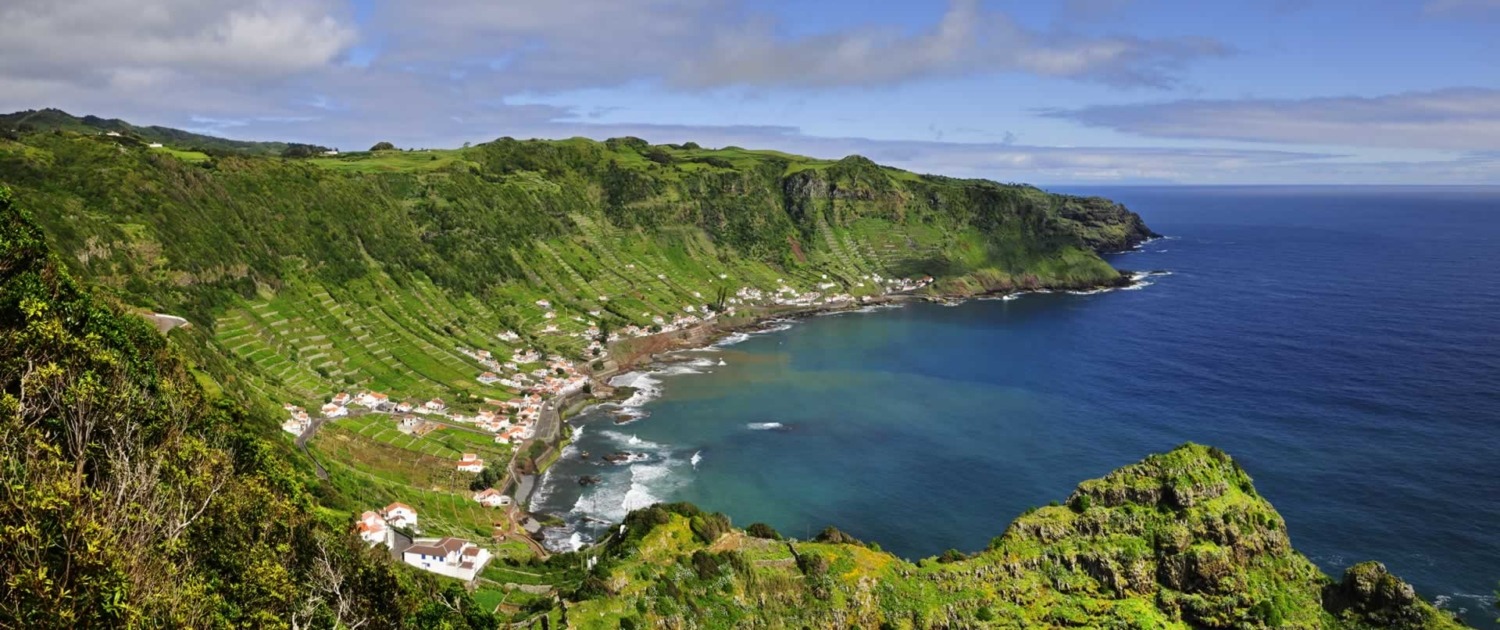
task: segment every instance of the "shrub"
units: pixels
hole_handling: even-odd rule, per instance
[[[392,143],[384,141],[377,143],[371,147],[370,152],[378,151],[395,150],[396,148]]]
[[[728,533],[731,528],[730,520],[727,516],[720,513],[713,513],[691,517],[690,528],[699,539],[706,544],[711,544],[724,534]]]
[[[804,575],[810,578],[820,577],[827,574],[830,564],[828,560],[824,555],[814,552],[801,553],[797,557],[797,565]]]
[[[818,542],[836,544],[845,544],[862,545],[863,543],[849,534],[845,533],[833,526],[828,526],[818,534],[814,541]]]
[[[762,522],[756,522],[747,527],[746,533],[751,536],[757,538],[773,540],[781,540],[782,536],[771,526]]]
[[[942,553],[938,558],[938,562],[943,563],[949,563],[958,562],[966,559],[965,554],[950,548]]]

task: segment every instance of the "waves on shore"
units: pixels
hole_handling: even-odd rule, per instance
[[[574,442],[564,452],[568,472],[555,474],[557,465],[548,470],[539,481],[530,504],[535,508],[564,516],[565,526],[545,529],[543,545],[554,551],[572,551],[596,542],[631,511],[671,499],[679,488],[689,483],[703,461],[702,448],[684,448],[648,441],[626,432],[606,429],[591,431],[587,445],[580,445],[581,425],[575,424]],[[664,361],[639,370],[616,375],[607,382],[612,386],[633,388],[632,394],[623,401],[600,404],[581,418],[581,422],[613,422],[605,425],[614,428],[649,417],[648,405],[662,396],[666,377],[708,373],[726,364],[715,352],[767,333],[785,331],[798,323],[791,319],[772,319],[754,329],[736,332],[705,348],[675,352]],[[1141,288],[1150,284],[1148,279],[1166,272],[1141,272],[1132,274],[1129,287],[1069,293],[1088,294],[1112,290]],[[598,481],[580,489],[571,504],[572,491],[557,494],[558,484],[567,484],[586,474]],[[780,421],[751,422],[744,426],[749,431],[789,431],[789,427]],[[902,307],[898,303],[844,310],[836,313],[869,313]],[[978,299],[1018,300],[1024,292]],[[614,453],[629,453],[613,462],[603,457]],[[593,452],[588,459],[578,456],[583,447]],[[1052,293],[1048,289],[1029,293]]]
[[[592,542],[608,525],[622,520],[629,512],[666,500],[672,491],[688,481],[686,473],[702,461],[701,451],[685,458],[668,446],[616,431],[605,430],[598,433],[614,449],[631,454],[627,459],[613,464],[602,459],[596,461],[601,468],[594,473],[600,478],[599,483],[584,490],[568,511],[566,527],[550,529],[544,533],[546,547],[556,551],[567,551]]]

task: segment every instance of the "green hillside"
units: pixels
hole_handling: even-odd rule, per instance
[[[785,307],[794,290],[807,306],[821,306],[834,295],[856,300],[890,292],[896,279],[937,278],[922,291],[943,296],[1044,287],[1086,287],[1119,282],[1119,275],[1093,252],[1128,247],[1151,235],[1136,215],[1107,200],[1049,194],[1036,188],[911,174],[855,157],[830,162],[766,151],[649,145],[639,140],[496,141],[465,149],[442,151],[384,151],[295,160],[235,155],[184,157],[185,145],[152,149],[75,124],[56,124],[0,139],[0,180],[22,193],[73,270],[131,305],[185,317],[213,341],[205,363],[229,366],[230,390],[270,401],[312,404],[343,388],[373,388],[410,398],[507,396],[514,392],[474,381],[485,368],[459,349],[485,349],[500,357],[526,347],[590,362],[585,332],[593,323],[615,330],[702,314],[724,290],[742,318]],[[742,300],[733,296],[746,289],[765,297]],[[553,302],[552,321],[537,300]],[[498,339],[506,330],[520,335],[516,342]],[[29,116],[65,117],[52,109]]]
[[[16,136],[45,131],[65,131],[87,135],[118,134],[118,141],[133,144],[159,143],[166,145],[162,149],[190,159],[208,159],[204,152],[217,154],[278,155],[287,149],[289,143],[237,141],[160,126],[137,126],[119,119],[106,119],[91,115],[78,117],[56,109],[22,111],[0,116],[0,133]]]
[[[1225,453],[1191,443],[1081,484],[1065,504],[1039,508],[1019,517],[984,550],[969,556],[955,551],[914,563],[902,561],[830,528],[813,541],[782,540],[764,525],[733,531],[723,515],[702,513],[688,504],[662,505],[629,514],[624,533],[606,541],[596,568],[578,589],[588,598],[568,607],[567,620],[579,628],[654,627],[929,627],[1252,628],[1445,628],[1462,626],[1420,599],[1376,562],[1356,565],[1339,581],[1331,580],[1291,547],[1282,518],[1255,491],[1249,477]]]
[[[1354,566],[1338,581],[1330,580],[1291,547],[1283,521],[1236,463],[1217,449],[1189,444],[1080,485],[1064,504],[1039,508],[1017,518],[986,550],[907,563],[831,528],[812,541],[783,540],[764,524],[734,530],[726,517],[683,504],[655,506],[629,514],[620,533],[584,552],[521,563],[512,555],[486,569],[474,593],[365,549],[350,532],[348,515],[326,506],[340,501],[276,438],[275,419],[221,398],[201,386],[179,351],[199,338],[163,338],[142,317],[79,284],[52,253],[37,222],[0,190],[0,462],[0,627],[360,627],[497,628],[505,618],[534,627],[829,627],[1450,628],[1459,626],[1374,562]],[[425,516],[453,526],[469,505],[424,509]],[[546,597],[492,587],[501,582],[553,589]]]

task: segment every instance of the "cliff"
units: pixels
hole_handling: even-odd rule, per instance
[[[0,462],[0,627],[352,627],[495,628],[500,619],[455,582],[444,583],[364,548],[350,532],[348,514],[331,509],[339,490],[313,485],[310,472],[276,436],[275,419],[213,396],[172,341],[117,303],[76,282],[52,252],[39,225],[0,192]],[[728,519],[681,503],[631,512],[617,535],[583,554],[562,554],[524,572],[560,589],[561,603],[535,597],[517,617],[578,627],[905,627],[1458,628],[1377,562],[1355,565],[1336,583],[1293,549],[1283,521],[1228,454],[1191,443],[1083,484],[1063,503],[1023,514],[984,550],[971,555],[953,552],[911,564],[829,528],[814,541],[786,541],[764,524],[733,530]]]
[[[568,618],[580,627],[692,627],[1013,627],[1292,628],[1453,628],[1461,625],[1413,594],[1412,588],[1373,563],[1356,565],[1337,583],[1292,548],[1283,521],[1230,456],[1213,448],[1188,444],[1081,484],[1065,504],[1039,508],[1019,517],[986,550],[970,555],[953,552],[911,564],[829,529],[815,541],[782,541],[762,525],[749,528],[760,537],[727,528],[727,520],[686,505],[658,506],[629,515],[625,534],[612,538],[581,594],[588,598],[569,606]]]
[[[1037,288],[1082,288],[1120,283],[1123,277],[1095,254],[1134,245],[1151,234],[1137,215],[1108,200],[1051,194],[1033,187],[923,175],[880,166],[859,156],[825,161],[771,151],[650,144],[638,139],[523,141],[505,138],[463,149],[423,151],[385,150],[297,160],[261,155],[272,145],[237,143],[45,110],[0,117],[0,180],[22,195],[71,271],[134,307],[186,317],[207,349],[196,357],[215,372],[235,373],[229,388],[236,395],[311,404],[339,389],[359,385],[403,396],[455,398],[508,395],[472,381],[484,368],[451,350],[460,346],[505,353],[528,346],[586,361],[583,318],[618,329],[701,312],[718,293],[753,290],[769,296],[856,300],[890,291],[895,279],[936,278],[920,292],[943,296]],[[556,305],[556,320],[544,322],[538,299]],[[519,333],[519,343],[497,341],[495,332]],[[421,366],[399,358],[428,354]]]

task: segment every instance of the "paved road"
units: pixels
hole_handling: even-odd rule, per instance
[[[308,442],[327,419],[322,417],[314,419],[309,427],[295,439],[295,445],[311,460],[315,467],[317,476],[323,480],[327,480],[329,476],[326,470],[322,465],[311,453],[306,444]]]

